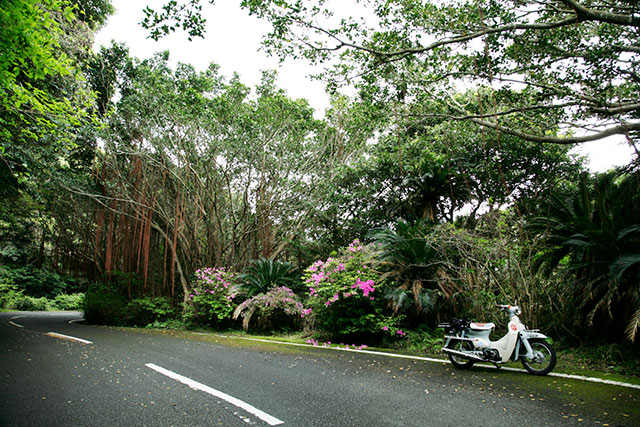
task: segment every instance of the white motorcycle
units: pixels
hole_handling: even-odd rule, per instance
[[[448,356],[451,363],[458,369],[467,369],[477,362],[487,362],[492,363],[497,367],[507,362],[520,360],[525,369],[530,373],[536,375],[545,375],[552,371],[556,363],[556,355],[552,346],[546,341],[547,337],[538,330],[528,330],[518,317],[522,310],[516,305],[496,305],[502,310],[506,312],[509,318],[508,331],[504,337],[497,341],[490,341],[490,333],[495,327],[495,323],[477,323],[455,318],[451,323],[442,323],[437,326],[445,329],[445,344],[443,350]]]

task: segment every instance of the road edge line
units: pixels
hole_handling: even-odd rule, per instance
[[[333,350],[353,352],[401,358],[448,364],[449,360],[440,359],[418,356],[407,355],[368,350],[350,349],[338,347],[324,346],[318,346],[310,344],[294,343],[254,338],[219,335],[215,335],[222,338],[240,339],[267,343],[296,346],[304,347],[329,349]],[[550,372],[548,376],[579,380],[625,387],[629,388],[640,389],[640,385],[617,381],[571,374]],[[501,367],[498,369],[514,372],[518,372],[527,373],[527,370],[511,367]],[[487,368],[493,368],[493,365],[479,364],[475,366]]]

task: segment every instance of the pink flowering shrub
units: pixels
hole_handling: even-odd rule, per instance
[[[234,307],[233,300],[235,296],[231,291],[233,285],[236,278],[236,274],[223,268],[204,268],[195,271],[195,280],[189,298],[187,307],[186,318],[190,321],[196,324],[201,324],[218,325],[225,320],[230,319]]]
[[[303,318],[311,313],[311,309],[306,309],[292,290],[283,286],[273,288],[265,293],[259,294],[245,301],[236,308],[233,314],[233,319],[243,318],[243,329],[247,331],[250,325],[258,329],[280,328],[292,326],[297,326]]]
[[[381,330],[380,324],[393,324],[393,316],[387,313],[386,300],[382,297],[387,283],[379,274],[370,267],[374,258],[373,246],[366,246],[355,240],[339,254],[326,260],[318,260],[305,270],[305,282],[309,290],[309,298],[307,304],[313,311],[315,327],[334,336],[346,336],[379,334]]]

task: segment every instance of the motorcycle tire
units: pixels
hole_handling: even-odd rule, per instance
[[[534,353],[534,358],[531,360],[527,359],[525,355],[521,356],[521,362],[524,367],[530,374],[543,376],[552,371],[556,363],[556,355],[552,346],[544,340],[530,340],[529,342]]]
[[[452,365],[457,369],[467,369],[471,367],[476,361],[471,360],[451,354],[448,354],[448,357]],[[447,348],[459,351],[474,351],[473,345],[469,341],[457,340],[452,339],[447,346]]]

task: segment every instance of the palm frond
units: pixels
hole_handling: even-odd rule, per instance
[[[618,282],[622,279],[624,275],[634,268],[640,268],[640,253],[633,253],[631,254],[626,254],[616,258],[614,262],[610,266],[609,273],[614,281]]]
[[[633,343],[637,334],[640,329],[640,308],[632,316],[630,321],[626,329],[625,333],[627,338]]]

